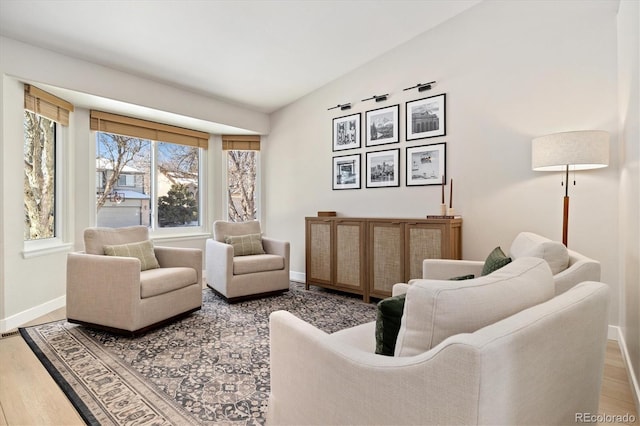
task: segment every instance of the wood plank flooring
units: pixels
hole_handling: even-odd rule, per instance
[[[34,425],[83,425],[84,423],[71,404],[19,334],[0,340],[0,426]],[[628,413],[636,418],[635,423],[618,423],[604,422],[598,424],[609,425],[640,424],[634,403],[624,363],[617,342],[610,340],[607,346],[599,414],[614,415],[623,415]],[[53,321],[65,318],[64,308],[42,317],[25,326]]]

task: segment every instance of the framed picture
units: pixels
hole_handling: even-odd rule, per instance
[[[392,149],[390,150],[366,152],[366,188],[383,187],[395,187],[399,186],[399,175],[400,149]]]
[[[406,186],[435,185],[442,185],[444,178],[446,182],[446,143],[435,144],[406,148]]]
[[[399,104],[387,107],[367,111],[365,116],[366,120],[366,133],[365,146],[372,146],[399,142],[398,132],[399,134]]]
[[[354,114],[333,119],[333,151],[352,149],[361,147],[360,131],[361,113]]]
[[[355,189],[361,189],[361,154],[352,154],[354,155],[337,156],[333,158],[333,183],[332,190]]]
[[[406,102],[406,141],[412,140],[446,135],[445,122],[446,107],[445,102],[446,95],[442,94],[413,101]]]

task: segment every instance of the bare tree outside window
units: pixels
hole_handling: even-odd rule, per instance
[[[229,150],[227,154],[228,206],[228,216],[230,221],[235,222],[239,222],[257,219],[256,191],[257,165],[257,151],[251,151]]]
[[[25,214],[24,241],[35,240],[55,237],[55,134],[56,122],[29,111],[25,111],[24,122],[24,202]]]

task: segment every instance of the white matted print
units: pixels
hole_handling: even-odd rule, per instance
[[[399,130],[399,104],[391,106],[377,109],[366,112],[366,133],[365,146],[372,146],[392,143],[396,143],[400,140],[398,136]]]
[[[446,135],[445,123],[446,97],[444,94],[434,96],[413,101],[406,102],[406,141],[412,140]]]
[[[361,147],[360,131],[361,121],[361,113],[346,116],[333,119],[333,124],[332,128],[333,134],[333,151],[352,149]]]
[[[354,155],[337,156],[333,158],[333,168],[332,189],[336,190],[351,189],[361,189],[361,154],[352,154]]]
[[[366,188],[385,187],[395,187],[399,186],[399,175],[400,149],[392,149],[390,150],[366,152]]]
[[[435,144],[413,147],[406,147],[406,186],[435,185],[442,185],[446,175],[446,143]]]

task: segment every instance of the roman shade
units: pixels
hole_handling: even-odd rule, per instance
[[[91,130],[124,135],[139,138],[157,141],[166,142],[196,147],[206,149],[208,145],[209,134],[207,133],[165,124],[95,110],[91,110],[90,119],[90,126]]]
[[[260,135],[222,135],[222,150],[251,150],[260,151]]]
[[[74,106],[70,103],[52,94],[29,84],[24,84],[24,108],[28,110],[66,126],[69,126],[69,113],[74,111]]]

